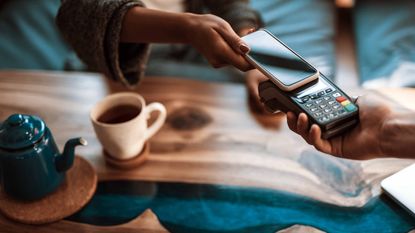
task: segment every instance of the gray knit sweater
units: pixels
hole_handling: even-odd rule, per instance
[[[123,18],[128,9],[137,6],[143,6],[140,0],[62,0],[62,4],[57,16],[57,24],[66,39],[74,49],[78,55],[88,66],[91,70],[101,72],[107,76],[128,86],[136,84],[144,74],[146,64],[149,52],[149,44],[120,43],[120,35]],[[202,13],[206,10],[223,18],[229,22],[235,30],[245,27],[257,27],[261,22],[256,12],[250,8],[246,0],[228,0],[224,1],[216,0],[188,0],[186,3],[188,11],[196,13]]]

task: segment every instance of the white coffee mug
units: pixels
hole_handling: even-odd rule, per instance
[[[108,96],[98,103],[91,111],[90,116],[94,129],[98,139],[108,154],[117,159],[123,160],[132,158],[140,154],[147,140],[153,136],[162,126],[166,119],[166,108],[160,103],[155,102],[146,106],[144,98],[138,94],[130,92],[124,92],[115,94]],[[148,126],[147,121],[153,111],[158,111],[159,115],[152,125]]]

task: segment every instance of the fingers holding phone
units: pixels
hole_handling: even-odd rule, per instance
[[[245,59],[244,54],[250,49],[233,30],[229,23],[217,16],[208,14],[202,15],[195,15],[191,15],[192,19],[188,30],[189,34],[188,36],[190,44],[200,52],[214,68],[219,68],[224,66],[231,65],[242,71],[253,69],[253,66]]]

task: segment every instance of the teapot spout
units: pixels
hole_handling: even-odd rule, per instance
[[[87,145],[87,141],[83,138],[75,138],[67,141],[64,147],[64,150],[61,156],[57,157],[56,164],[56,168],[58,172],[63,172],[69,169],[73,164],[75,153],[75,147],[80,145],[85,146]]]

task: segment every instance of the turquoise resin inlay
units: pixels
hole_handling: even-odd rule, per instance
[[[374,197],[371,201],[361,208],[351,207],[341,207],[316,201],[306,197],[278,191],[265,189],[215,185],[170,183],[159,183],[132,181],[112,181],[99,183],[97,191],[90,203],[78,213],[70,217],[69,220],[98,225],[113,225],[125,223],[140,215],[144,210],[150,208],[158,217],[163,226],[171,232],[251,232],[272,233],[296,224],[311,226],[326,232],[394,232],[407,232],[415,228],[415,219],[391,200],[385,196]]]

